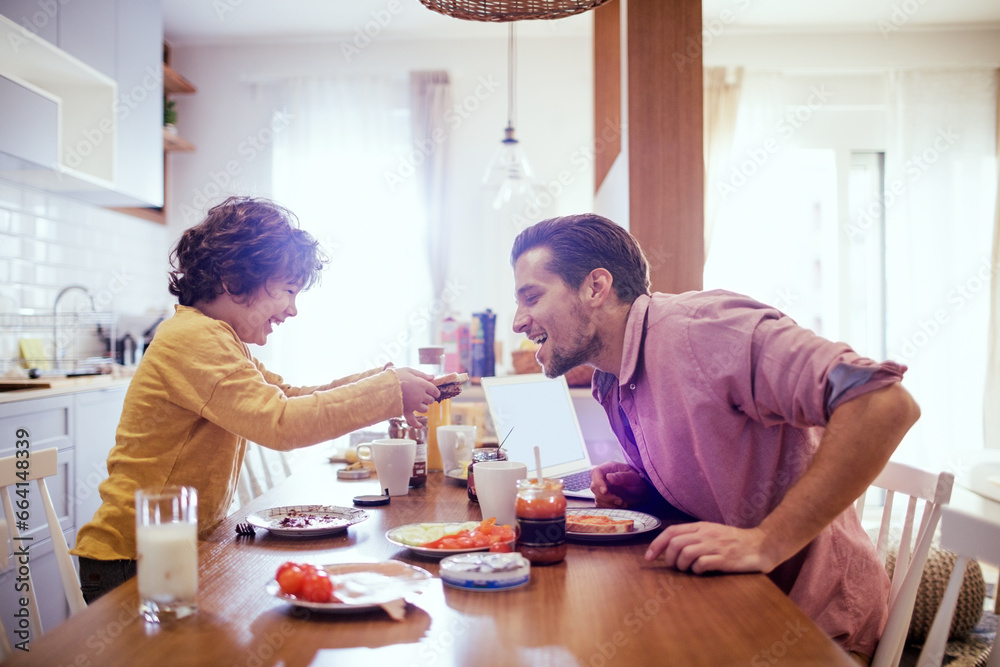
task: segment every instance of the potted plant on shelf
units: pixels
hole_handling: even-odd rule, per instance
[[[175,101],[171,100],[164,100],[164,129],[173,134],[177,135],[176,121],[177,123],[177,114],[175,106]]]

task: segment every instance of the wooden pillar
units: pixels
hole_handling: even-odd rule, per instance
[[[621,51],[620,0],[613,0],[594,9],[594,80],[595,98],[594,102],[595,162],[595,193],[600,187],[621,151],[622,132],[621,123]]]
[[[619,29],[626,44],[627,80],[623,82],[627,109],[627,129],[629,229],[639,241],[650,260],[653,291],[676,292],[701,289],[704,260],[704,197],[702,31],[702,0],[626,0],[625,26],[616,26],[617,18],[607,14],[595,14],[595,140],[600,147],[602,129],[616,98],[612,73],[616,65],[609,62],[605,68],[600,60],[617,57],[606,35]],[[611,165],[594,164],[600,180]],[[606,6],[610,13],[619,8],[617,1]]]

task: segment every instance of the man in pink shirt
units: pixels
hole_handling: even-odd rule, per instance
[[[518,306],[513,328],[541,345],[535,356],[551,378],[582,364],[594,364],[593,394],[606,411],[628,463],[607,462],[592,470],[592,487],[600,507],[641,507],[662,499],[696,521],[670,526],[651,542],[645,558],[663,557],[670,566],[700,574],[709,571],[765,573],[831,637],[863,663],[872,655],[886,620],[889,581],[851,505],[875,478],[919,414],[919,408],[900,383],[905,366],[862,358],[845,344],[822,339],[773,308],[737,294],[721,291],[649,294],[648,265],[635,239],[623,228],[600,216],[586,214],[546,220],[522,231],[511,252]]]

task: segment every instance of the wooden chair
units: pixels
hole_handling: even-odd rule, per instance
[[[87,608],[82,595],[78,576],[75,568],[44,478],[55,476],[58,470],[57,448],[32,451],[26,459],[15,456],[0,458],[0,485],[6,528],[5,542],[8,538],[15,551],[23,542],[18,539],[28,532],[18,526],[16,510],[23,513],[30,481],[34,480],[39,492],[56,561],[71,615]],[[32,638],[42,637],[43,631],[35,594],[36,589],[31,577],[29,558],[28,569],[28,620]],[[0,623],[0,661],[13,650]],[[38,508],[28,507],[29,521],[37,522]],[[27,467],[19,469],[16,462],[28,460]],[[33,540],[30,548],[36,546]]]
[[[934,474],[901,463],[890,461],[870,486],[885,489],[886,494],[876,546],[879,558],[886,565],[894,499],[898,495],[909,496],[890,590],[888,620],[872,661],[873,667],[896,667],[899,663],[908,631],[925,562],[941,515],[942,507],[949,502],[954,481],[953,473],[946,472]],[[918,501],[923,501],[921,519],[914,538],[914,525]],[[855,509],[861,519],[864,510],[866,493],[856,501]]]
[[[942,511],[941,526],[941,548],[954,552],[958,555],[941,602],[917,662],[918,667],[941,665],[967,564],[972,559],[994,565],[1000,565],[1000,525],[983,518],[971,515],[946,506]],[[996,637],[986,667],[1000,667],[1000,653],[996,649]]]

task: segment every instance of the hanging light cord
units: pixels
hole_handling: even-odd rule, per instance
[[[508,116],[507,127],[514,128],[516,104],[516,88],[515,84],[516,76],[516,47],[515,32],[516,22],[509,22],[508,55]]]

